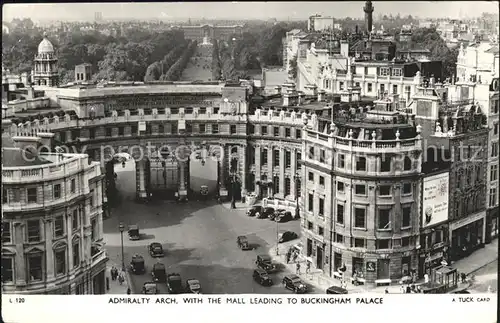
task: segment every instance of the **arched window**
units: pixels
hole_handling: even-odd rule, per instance
[[[404,161],[404,170],[411,170],[412,166],[412,162],[411,158],[410,158],[407,156],[405,156]]]
[[[38,249],[34,249],[26,254],[26,267],[29,281],[32,282],[43,281],[44,263],[44,252]]]

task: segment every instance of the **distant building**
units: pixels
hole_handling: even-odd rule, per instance
[[[314,15],[309,17],[308,22],[308,31],[318,31],[331,30],[335,29],[335,25],[339,25],[340,24],[335,24],[335,19],[332,17],[326,17],[319,15]]]
[[[53,87],[58,85],[58,73],[57,62],[58,60],[55,54],[54,48],[52,44],[48,39],[46,35],[44,35],[44,39],[40,43],[38,47],[38,52],[35,58],[34,63],[33,80],[34,84],[42,86],[49,86]]]
[[[201,43],[205,37],[211,40],[215,39],[217,40],[228,41],[234,36],[238,36],[242,34],[243,30],[243,26],[239,25],[229,26],[203,25],[198,26],[178,26],[176,27],[184,32],[184,38],[192,40],[196,40]]]
[[[86,63],[75,66],[75,82],[77,83],[86,82],[90,82],[92,78],[92,65],[87,63]]]

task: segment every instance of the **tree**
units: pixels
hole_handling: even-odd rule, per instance
[[[154,81],[159,80],[161,75],[162,75],[161,70],[161,63],[159,62],[154,62],[153,64],[149,65],[146,71],[146,76],[145,74],[144,81],[146,82],[150,81]]]
[[[295,80],[297,77],[297,56],[294,56],[293,58],[289,60],[289,77],[293,80]]]

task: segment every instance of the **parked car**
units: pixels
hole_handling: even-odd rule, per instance
[[[162,257],[164,256],[164,252],[161,244],[157,242],[154,242],[150,244],[148,248],[149,250],[150,255],[153,257]]]
[[[267,207],[265,208],[264,208],[262,213],[263,213],[264,218],[268,217],[273,214],[274,214],[275,210],[275,209],[271,207]]]
[[[298,236],[295,232],[289,231],[280,231],[278,235],[278,241],[279,243],[283,243],[294,239],[298,238]]]
[[[247,211],[247,216],[248,216],[252,217],[257,215],[258,214],[262,213],[262,206],[260,205],[254,205],[253,207],[248,210]]]
[[[140,239],[140,235],[139,228],[137,225],[130,225],[128,229],[128,235],[130,240],[138,240]]]
[[[145,273],[145,264],[144,259],[141,255],[137,255],[137,254],[133,256],[131,261],[130,266],[132,273],[137,274],[141,274]]]
[[[158,294],[159,292],[157,285],[155,282],[147,282],[143,284],[142,293],[143,294]]]
[[[287,222],[293,220],[293,217],[291,212],[290,211],[286,211],[282,213],[275,217],[275,221],[278,222]]]
[[[331,286],[326,290],[326,294],[348,294],[348,291],[344,288],[336,286]]]
[[[264,270],[259,268],[260,269],[255,269],[253,273],[253,279],[261,285],[265,286],[269,286],[273,285],[273,282],[268,273]]]
[[[151,274],[153,279],[153,281],[162,283],[166,282],[166,272],[165,265],[161,263],[157,263],[153,265],[153,269]]]
[[[296,293],[306,293],[307,291],[307,287],[297,275],[288,275],[283,278],[282,283],[285,288],[291,290]]]
[[[181,276],[177,273],[172,273],[167,275],[167,288],[169,293],[172,294],[179,294],[183,292]]]
[[[273,212],[273,213],[268,216],[269,220],[275,220],[275,218],[279,216],[279,214],[286,211],[283,209],[278,209]]]
[[[196,279],[188,279],[186,282],[186,292],[196,294],[200,294],[201,292],[201,286],[200,282]]]
[[[237,244],[240,249],[244,250],[248,250],[252,249],[250,245],[246,236],[238,236],[237,239]]]
[[[277,270],[277,266],[276,264],[272,262],[272,258],[268,255],[258,255],[255,264],[256,262],[257,267],[267,272],[268,273],[274,272]]]

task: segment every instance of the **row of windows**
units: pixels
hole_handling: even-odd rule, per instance
[[[367,184],[354,184],[354,193],[358,195],[367,196]],[[388,185],[378,185],[379,192],[379,196],[391,196],[391,189],[392,185],[386,184]],[[406,183],[402,183],[402,195],[408,195],[412,193],[412,184],[408,182],[404,182]],[[341,181],[337,181],[337,191],[342,193],[345,192],[345,183]],[[315,177],[313,172],[308,172],[308,181],[315,183]],[[319,185],[325,187],[325,177],[320,175],[319,176]]]
[[[391,216],[394,211],[390,207],[378,208],[378,214],[376,222],[378,230],[390,230],[393,225],[391,221]],[[366,229],[366,209],[362,207],[354,207],[354,223],[353,227],[361,229]],[[409,204],[402,206],[402,210],[401,229],[407,229],[411,227],[411,213],[412,206]],[[336,208],[336,213],[335,222],[340,225],[344,225],[345,221],[346,213],[346,208],[345,204],[339,203]]]
[[[380,164],[379,168],[380,172],[389,172],[392,170],[393,162],[393,157],[386,156],[382,156],[380,160]],[[366,157],[356,156],[355,159],[355,171],[367,171],[367,162]],[[408,171],[412,169],[412,159],[405,155],[403,162],[403,170]],[[338,168],[346,168],[345,155],[340,153],[338,156]]]
[[[30,282],[42,281],[45,278],[43,274],[45,270],[44,261],[44,254],[40,252],[29,254],[26,255],[26,264],[25,264],[27,279]],[[67,247],[54,250],[54,272],[56,277],[66,275],[68,272]],[[14,256],[10,256],[6,254],[2,254],[2,283],[15,282],[15,263]],[[79,267],[81,262],[80,251],[80,241],[74,241],[72,245],[72,257],[73,269]]]
[[[42,242],[42,235],[43,227],[38,219],[36,220],[26,220],[26,231],[25,242],[32,243]],[[57,239],[62,237],[68,232],[64,218],[62,215],[55,218],[53,222],[53,237]],[[2,221],[2,243],[7,244],[12,244],[16,242],[12,233],[11,223],[7,221]],[[81,218],[77,209],[75,209],[71,217],[71,229],[73,233],[79,230],[81,226]],[[92,241],[96,237],[97,223],[95,219],[91,220],[92,228]]]
[[[273,166],[280,166],[281,161],[280,152],[277,148],[272,151],[272,156]],[[268,148],[262,148],[260,156],[260,165],[267,165],[269,161],[268,158]],[[292,153],[291,151],[285,150],[284,154],[284,158],[285,168],[291,168]],[[301,156],[301,152],[295,152],[296,156],[296,169],[299,170],[301,169],[301,162],[300,164]],[[250,151],[250,164],[255,164],[255,149],[252,151]],[[258,149],[260,148],[255,148]]]
[[[406,247],[410,245],[412,241],[412,237],[404,237],[400,239],[394,239],[399,241],[396,243],[392,243],[392,239],[377,239],[376,244],[376,249],[389,249],[393,247],[393,245],[398,245],[402,247]],[[362,238],[350,238],[350,246],[358,248],[366,248],[366,239]],[[338,233],[332,233],[332,242],[343,244],[347,242],[346,237]],[[321,236],[325,236],[325,229],[321,226],[317,226],[317,234]],[[314,224],[309,220],[307,224],[307,229],[314,232]]]
[[[207,127],[207,124],[198,124],[198,133],[207,133],[211,131],[212,135],[220,133],[219,124],[212,124]],[[276,137],[281,137],[280,131],[280,127],[263,125],[259,127],[263,136],[270,135],[269,127],[272,127],[272,135]],[[112,137],[114,127],[105,127],[105,137]],[[72,140],[76,140],[80,135],[80,130],[73,130],[70,135]],[[96,139],[96,128],[89,128],[89,139]],[[185,133],[193,133],[193,124],[186,123]],[[287,127],[284,134],[286,138],[292,138],[292,128]],[[171,133],[178,133],[178,123],[171,123]],[[125,126],[118,126],[118,136],[125,136]],[[229,130],[229,134],[237,134],[237,125],[230,125]],[[295,139],[301,139],[302,134],[300,129],[295,129],[294,136]],[[166,129],[164,124],[158,124],[158,133],[165,133]],[[152,134],[152,126],[149,122],[146,126],[146,134]],[[249,125],[249,134],[255,134],[256,126],[254,125]],[[66,141],[66,132],[60,132],[60,141]],[[131,126],[131,133],[135,134],[139,132],[137,126]]]
[[[2,197],[3,195],[3,203],[15,203],[19,202],[34,203],[38,203],[38,187],[33,186],[22,189],[16,188],[8,189],[4,187]],[[52,197],[54,200],[59,199],[63,197],[61,184],[53,184],[52,187]],[[70,193],[72,194],[76,193],[76,179],[72,178],[70,182]],[[21,202],[22,190],[25,190],[25,200]],[[8,195],[10,191],[11,195]],[[48,198],[45,195],[44,198]]]

